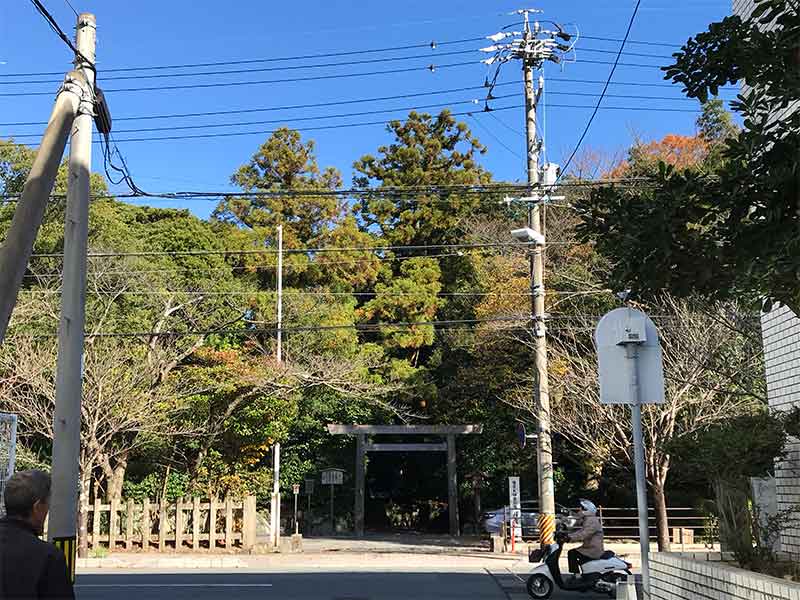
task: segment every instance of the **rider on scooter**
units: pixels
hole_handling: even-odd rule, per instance
[[[603,556],[604,551],[602,523],[597,515],[597,507],[589,500],[581,499],[577,525],[580,525],[580,529],[569,535],[569,542],[583,542],[580,547],[569,550],[568,555],[569,572],[579,574],[579,566],[589,561],[599,559]]]

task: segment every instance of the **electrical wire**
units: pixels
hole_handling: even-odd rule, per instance
[[[96,72],[95,66],[94,62],[90,60],[78,50],[69,38],[60,27],[55,19],[47,10],[39,0],[31,0],[32,3],[37,10],[44,18],[50,27],[67,46],[71,49],[75,56],[80,57],[85,67]]]
[[[624,37],[621,41],[616,59],[595,107],[576,145],[561,171],[556,181],[557,184],[566,173],[571,163],[581,146],[595,118],[601,107],[602,102],[610,85],[631,30],[636,18],[642,0],[637,0]]]
[[[186,113],[159,114],[122,117],[115,117],[115,122],[123,121],[152,120],[201,117],[206,116],[226,116],[231,115],[326,107],[333,106],[376,102],[423,97],[452,93],[483,90],[484,86],[467,87],[399,95],[334,101],[292,105]],[[654,96],[630,94],[606,94],[606,98],[695,102],[695,100],[681,96]],[[598,98],[599,93],[564,91],[548,91],[548,94]],[[47,126],[47,121],[37,121],[35,122],[16,122],[0,123],[0,127],[31,126]],[[517,81],[497,83],[495,87],[517,85]],[[19,137],[11,134],[4,134],[8,137]],[[510,127],[503,123],[506,128]]]
[[[280,331],[284,333],[317,332],[347,330],[352,330],[366,332],[379,332],[384,328],[409,329],[417,327],[430,327],[460,325],[472,325],[486,323],[517,322],[528,320],[528,317],[491,317],[493,318],[471,319],[434,320],[415,322],[408,321],[402,322],[357,323],[342,325],[293,326],[264,328],[260,327],[253,327],[242,329],[219,329],[172,331],[142,331],[120,332],[85,332],[85,338],[165,337],[183,337],[191,335],[254,335],[276,333]],[[18,337],[50,338],[59,336],[56,332],[49,334],[12,334],[8,337]]]
[[[464,184],[417,186],[395,186],[339,189],[335,190],[302,190],[293,189],[257,190],[242,192],[211,190],[205,191],[182,191],[147,193],[146,197],[151,199],[180,200],[201,200],[225,198],[250,198],[311,197],[327,196],[364,198],[365,197],[389,197],[402,200],[404,196],[415,194],[425,195],[494,196],[501,193],[524,193],[536,189],[527,184],[504,183],[498,182],[489,184]],[[655,185],[651,178],[635,178],[609,179],[582,181],[568,181],[559,185],[563,188],[584,188],[608,185],[614,185],[622,187]],[[124,194],[96,194],[89,197],[93,200],[131,199],[143,197],[138,192]],[[16,193],[2,193],[0,200],[7,202],[16,201],[21,195]],[[66,194],[52,194],[50,200],[66,200]],[[426,201],[452,201],[445,198],[433,199],[427,198]]]
[[[520,248],[528,247],[534,243],[512,242],[498,242],[492,243],[434,244],[416,245],[332,247],[308,247],[283,249],[283,255],[300,254],[323,254],[334,253],[399,251],[404,252],[415,250],[454,249]],[[208,256],[272,255],[277,255],[280,251],[276,248],[264,248],[260,249],[244,249],[204,250],[119,252],[89,252],[86,257],[93,258],[142,257]],[[63,253],[33,253],[31,258],[56,258],[63,257]],[[567,245],[578,245],[583,242],[550,242],[550,244]],[[421,259],[426,255],[420,255]]]
[[[425,48],[434,49],[439,46],[453,45],[480,41],[484,41],[483,36],[463,39],[438,42],[429,42],[390,47],[331,52],[303,55],[276,57],[255,59],[247,59],[207,62],[164,65],[156,65],[133,67],[104,68],[103,73],[116,73],[138,71],[167,70],[208,67],[266,63],[348,56],[359,56],[367,54],[389,52]],[[27,73],[14,73],[0,74],[1,77],[50,76],[62,75],[62,71],[53,71],[49,72]]]
[[[122,143],[208,139],[259,135],[264,136],[273,134],[277,130],[253,130],[249,131],[237,131],[180,135],[137,137],[122,138],[116,141]],[[609,110],[635,112],[688,113],[697,114],[701,113],[701,109],[659,107],[627,106],[610,106],[600,107],[589,105],[562,104],[550,103],[550,108],[597,110]],[[303,132],[333,130],[382,125],[387,125],[387,120],[346,123],[292,128],[296,131]],[[25,134],[12,138],[16,140],[33,140],[40,139],[41,135],[33,134]],[[522,106],[504,106],[489,109],[493,111],[520,110]],[[453,117],[470,116],[474,111],[450,113]],[[153,131],[158,129],[136,129],[126,130],[127,133],[133,133]],[[211,126],[182,126],[173,129],[191,129],[213,127]],[[277,121],[288,125],[293,120],[289,119],[283,119]],[[95,139],[93,143],[101,144],[103,140]],[[316,119],[324,119],[328,117],[316,117]],[[296,120],[305,120],[305,118],[300,118]],[[174,128],[160,128],[170,130]],[[400,119],[389,119],[391,121]],[[240,124],[229,124],[233,126]]]
[[[388,57],[341,62],[254,68],[220,71],[204,71],[188,73],[163,73],[144,75],[140,74],[103,77],[103,81],[115,81],[153,79],[192,77],[200,77],[281,71],[286,71],[317,68],[330,68],[359,65],[425,59],[430,60],[431,55],[418,55],[409,56]],[[0,85],[47,84],[57,84],[60,80],[29,80],[25,81],[0,81]],[[475,54],[478,50],[470,49],[439,53],[435,57],[453,56],[469,54]]]
[[[438,65],[434,64],[430,65],[355,73],[345,73],[264,80],[224,82],[200,83],[180,85],[152,86],[128,88],[117,88],[105,89],[104,93],[142,92],[153,91],[168,91],[194,89],[205,89],[223,87],[233,87],[257,85],[314,81],[344,79],[416,72],[425,70],[433,72],[439,69],[455,68],[479,64],[475,61],[467,61]],[[0,93],[0,97],[16,97],[51,96],[52,92],[6,92]]]
[[[405,61],[424,59],[429,60],[434,56],[429,54],[419,54],[410,56],[386,57],[339,62],[281,66],[225,70],[191,72],[124,75],[116,76],[103,76],[103,82],[112,81],[177,78],[237,75],[243,74],[298,70],[320,68],[330,68]],[[8,85],[43,84],[54,85],[60,83],[60,80],[35,80],[9,81],[0,79],[0,85]],[[467,49],[440,53],[436,53],[435,58],[473,54],[479,51],[475,49]],[[637,63],[620,63],[620,66],[647,68],[660,67],[657,65],[653,65]],[[587,52],[616,54],[615,51],[595,49],[582,49]],[[605,61],[584,60],[580,61],[588,64],[613,64]],[[661,58],[669,58],[643,54],[637,56]]]
[[[278,292],[273,290],[231,291],[184,290],[149,290],[133,291],[129,290],[101,292],[91,290],[87,290],[87,294],[94,296],[164,296],[179,295],[204,297],[229,296],[242,296],[246,297],[263,295],[276,296]],[[281,294],[285,297],[354,297],[358,298],[391,297],[406,297],[427,296],[426,292],[342,292],[320,291],[313,292],[301,291],[288,291],[284,290]],[[535,295],[531,292],[442,292],[435,295],[442,298],[501,297],[530,297]],[[548,295],[563,295],[612,294],[611,289],[599,290],[580,290],[556,291],[548,289]],[[34,295],[58,295],[62,291],[57,289],[23,289],[20,293]]]

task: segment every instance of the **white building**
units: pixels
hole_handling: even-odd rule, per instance
[[[770,313],[762,315],[762,331],[765,357],[767,390],[769,403],[773,409],[786,410],[800,405],[800,318],[786,307],[776,307]],[[776,465],[776,481],[778,510],[783,511],[800,505],[800,440],[795,440],[790,444],[787,458]],[[796,523],[781,530],[781,550],[800,556],[800,524]],[[733,0],[733,13],[744,17],[748,16],[755,6],[753,0]],[[787,112],[798,108],[789,106]]]

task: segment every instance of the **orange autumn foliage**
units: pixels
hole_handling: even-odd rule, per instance
[[[701,136],[686,136],[674,134],[669,134],[659,141],[655,141],[645,144],[637,144],[630,150],[629,159],[620,163],[607,175],[611,178],[620,178],[629,175],[632,167],[647,167],[662,161],[679,169],[700,165],[707,157],[709,152],[709,143]]]

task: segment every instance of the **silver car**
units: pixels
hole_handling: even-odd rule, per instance
[[[538,537],[538,502],[534,501],[521,501],[522,529],[522,537],[525,539],[534,539]],[[508,519],[511,511],[510,507],[508,506],[499,509],[484,512],[482,516],[482,526],[485,533],[492,535],[496,535],[501,533],[503,522]],[[569,510],[561,505],[556,505],[556,516],[557,520],[562,520],[569,515]]]

